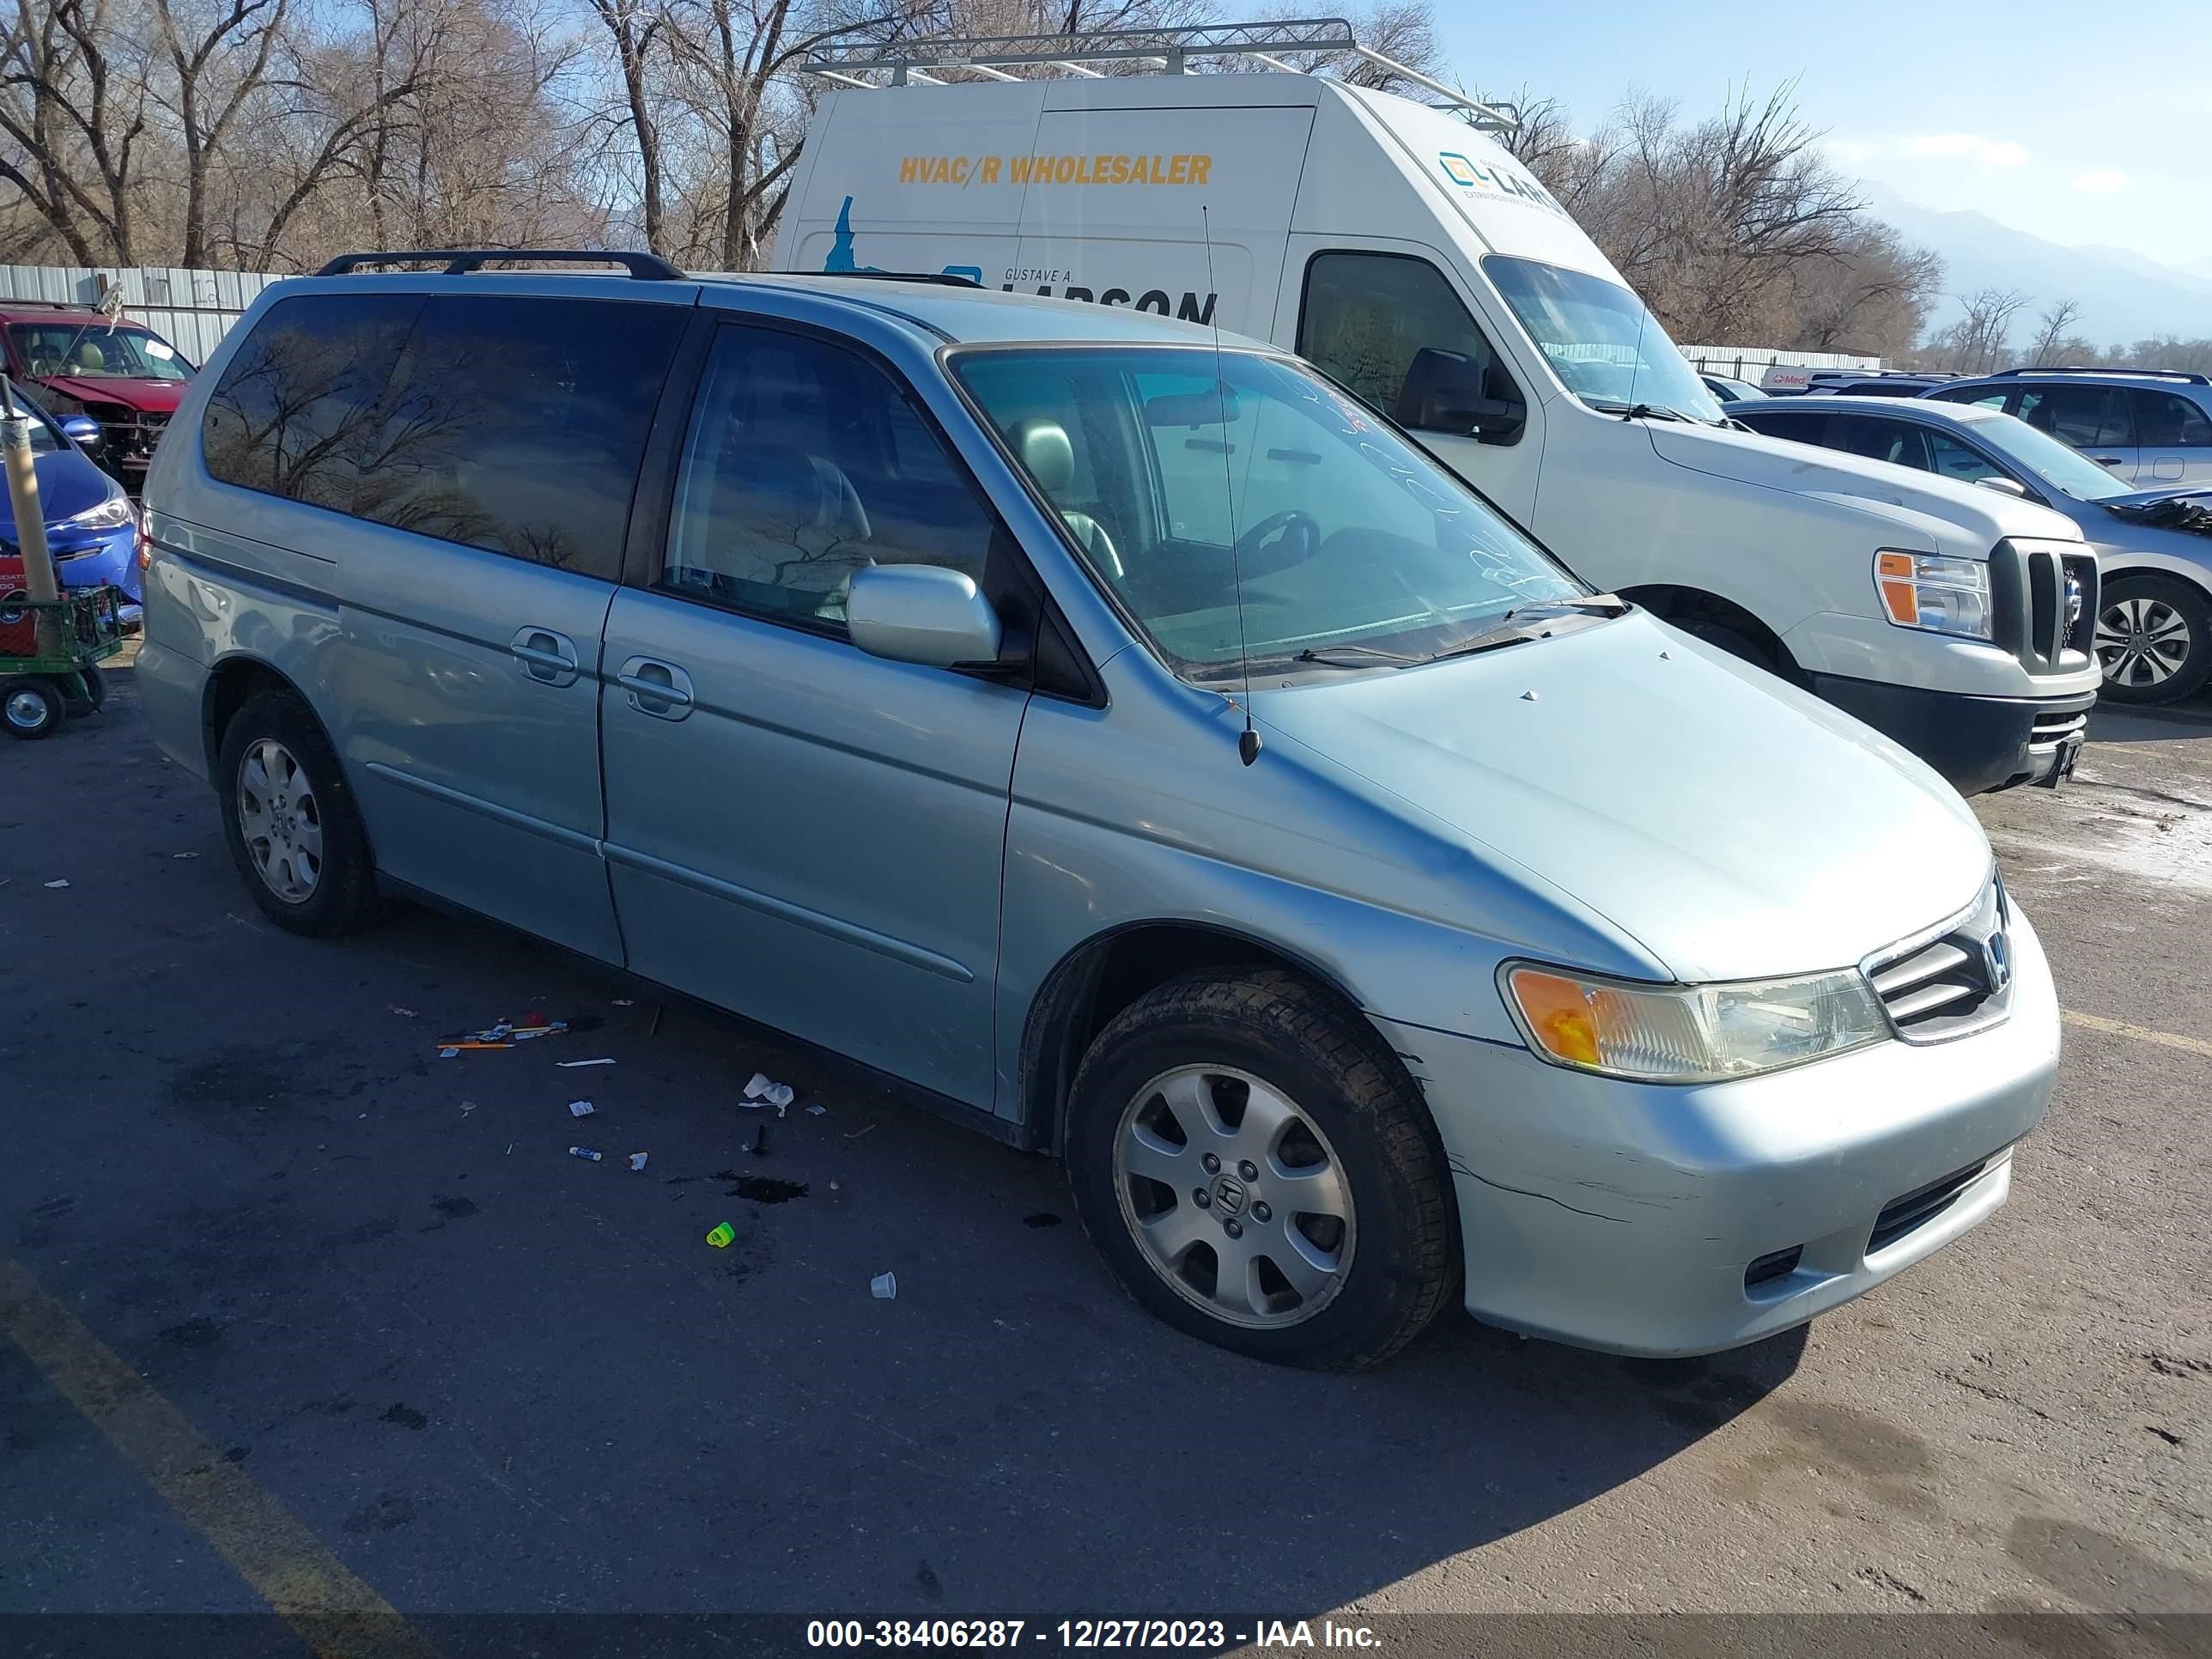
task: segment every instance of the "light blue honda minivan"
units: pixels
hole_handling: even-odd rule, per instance
[[[269,917],[306,934],[359,927],[394,892],[475,912],[848,1057],[987,1133],[1064,1159],[1087,1231],[1130,1293],[1183,1330],[1265,1359],[1344,1368],[1384,1359],[1455,1298],[1486,1322],[1624,1353],[1680,1354],[1730,1347],[1805,1321],[1939,1249],[2005,1201],[2014,1146],[2045,1109],[2058,1056],[2058,1012],[2044,955],[1960,798],[1904,750],[1818,701],[1580,582],[1366,405],[1279,350],[1129,313],[930,283],[821,276],[695,280],[645,256],[587,255],[622,274],[482,270],[498,252],[358,256],[266,290],[197,380],[153,465],[143,699],[167,754],[212,784],[242,881]]]

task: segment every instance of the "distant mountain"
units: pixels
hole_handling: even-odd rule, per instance
[[[2179,267],[2185,273],[2212,281],[2212,257]]]
[[[1861,187],[1873,211],[1911,241],[1934,250],[1946,261],[1946,300],[1931,319],[1930,327],[1941,327],[1960,313],[1955,296],[1988,288],[2017,289],[2031,297],[2014,330],[2023,334],[2033,325],[2033,315],[2059,299],[2077,301],[2081,314],[2075,331],[2100,344],[2124,343],[2166,332],[2187,337],[2212,337],[2212,270],[2192,271],[2162,265],[2131,251],[2106,247],[2069,247],[2012,228],[1976,211],[1929,210],[1869,182]]]

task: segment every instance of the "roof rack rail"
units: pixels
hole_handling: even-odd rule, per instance
[[[61,311],[96,311],[100,309],[97,301],[55,301],[39,299],[0,298],[0,308],[49,309]]]
[[[845,270],[804,273],[810,276],[828,276],[945,286],[971,289],[981,289],[982,284],[973,277],[951,272],[901,271],[858,268]]]
[[[2193,385],[2212,385],[2212,378],[2199,373],[2163,369],[2068,365],[2014,368],[1993,372],[1991,378],[2008,378],[2040,374],[2102,374],[2149,379]]]
[[[313,274],[319,276],[346,275],[366,266],[444,262],[444,275],[459,275],[476,271],[489,262],[580,263],[621,264],[634,280],[672,280],[683,278],[684,271],[653,254],[627,251],[525,248],[481,248],[349,252],[332,258]]]
[[[872,73],[888,74],[888,85],[945,84],[930,71],[969,71],[998,82],[1027,78],[1012,71],[1024,68],[1055,70],[1098,79],[1103,72],[1089,65],[1107,63],[1149,64],[1174,76],[1187,73],[1193,59],[1250,58],[1273,70],[1300,74],[1281,54],[1316,52],[1350,53],[1464,111],[1479,131],[1510,131],[1519,125],[1519,112],[1513,105],[1481,101],[1360,44],[1349,22],[1340,17],[1069,33],[921,39],[887,46],[868,42],[819,45],[811,50],[800,70],[839,86],[869,89],[883,84],[863,78]]]

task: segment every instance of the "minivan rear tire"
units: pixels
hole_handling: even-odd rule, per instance
[[[1425,1104],[1370,1024],[1334,994],[1287,970],[1205,970],[1159,985],[1115,1016],[1091,1042],[1073,1081],[1065,1155],[1077,1213],[1094,1244],[1134,1300],[1177,1329],[1258,1359],[1321,1370],[1359,1370],[1387,1360],[1427,1327],[1452,1297],[1460,1279],[1457,1236],[1443,1149]],[[1241,1261],[1244,1269],[1224,1287],[1221,1269]]]
[[[364,926],[380,914],[374,870],[365,830],[334,750],[313,714],[293,696],[265,691],[248,699],[225,729],[216,775],[227,844],[241,879],[265,916],[289,931],[310,937],[339,934]],[[288,848],[303,848],[311,838],[317,844],[315,860],[277,858],[280,874],[269,873],[270,837],[248,836],[246,770],[251,762],[283,791],[277,811]]]

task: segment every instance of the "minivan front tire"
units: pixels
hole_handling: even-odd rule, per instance
[[[250,697],[225,729],[216,773],[227,843],[240,877],[264,914],[286,930],[308,936],[338,934],[362,926],[378,913],[375,885],[367,837],[334,751],[312,714],[290,696],[267,691]]]
[[[1209,969],[1164,983],[1109,1020],[1087,1051],[1073,1085],[1066,1156],[1076,1207],[1087,1233],[1127,1290],[1152,1313],[1187,1333],[1259,1359],[1316,1369],[1354,1370],[1381,1364],[1419,1334],[1449,1301],[1460,1279],[1456,1235],[1443,1151],[1425,1104],[1370,1025],[1334,994],[1288,971]]]

